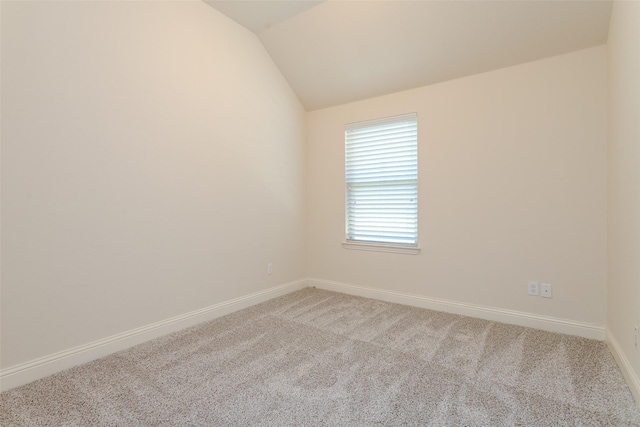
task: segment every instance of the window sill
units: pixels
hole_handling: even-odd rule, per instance
[[[405,254],[416,255],[420,253],[420,248],[418,247],[396,246],[392,245],[376,244],[370,243],[348,242],[343,242],[342,244],[345,249],[354,250],[360,250],[382,252]]]

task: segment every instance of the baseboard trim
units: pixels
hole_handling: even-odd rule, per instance
[[[0,391],[5,391],[70,368],[105,356],[164,335],[252,306],[309,286],[305,279],[291,282],[213,305],[102,339],[30,361],[0,371]]]
[[[632,367],[629,361],[615,337],[607,327],[606,334],[606,342],[618,365],[639,407],[640,405],[640,379]]]
[[[556,332],[603,341],[605,337],[605,330],[604,326],[523,312],[459,302],[429,297],[408,294],[359,286],[314,278],[308,279],[309,285],[317,288],[396,303],[457,314],[510,324],[534,328],[552,332]]]

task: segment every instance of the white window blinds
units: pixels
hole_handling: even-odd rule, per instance
[[[345,125],[346,202],[346,237],[348,242],[357,242],[395,245],[418,246],[417,163],[417,117],[415,113],[405,115]]]

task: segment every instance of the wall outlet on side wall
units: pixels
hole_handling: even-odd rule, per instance
[[[542,285],[541,283],[541,296],[545,298],[552,298],[552,285],[543,283]]]
[[[270,275],[271,275],[273,270],[272,267],[272,263],[268,263],[267,266],[267,274]]]
[[[638,341],[640,339],[639,334],[639,329],[638,325],[635,325],[634,328],[634,342],[636,350],[640,351],[640,345]]]
[[[528,295],[536,296],[539,295],[539,283],[536,281],[529,281],[528,284]]]

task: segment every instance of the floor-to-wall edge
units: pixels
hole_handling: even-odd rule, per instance
[[[510,324],[578,336],[591,339],[605,340],[605,329],[604,325],[598,325],[582,322],[539,315],[535,314],[478,305],[423,296],[406,294],[394,291],[377,289],[314,278],[308,279],[309,285],[322,289],[402,304],[473,317]]]
[[[629,361],[612,332],[607,327],[606,332],[606,342],[618,365],[638,405],[640,406],[640,379],[637,374],[633,369]]]
[[[150,340],[206,321],[211,320],[309,286],[306,280],[301,279],[213,305],[115,335],[33,360],[0,371],[0,391],[4,391],[102,357]]]

